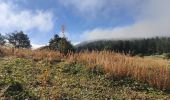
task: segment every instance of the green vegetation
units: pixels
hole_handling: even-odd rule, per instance
[[[9,43],[11,44],[16,48],[31,48],[31,46],[29,38],[26,33],[25,35],[21,30],[20,32],[16,32],[9,34],[7,34],[7,37],[6,37]]]
[[[121,99],[170,99],[170,94],[150,87],[146,84],[143,84],[129,78],[121,79],[117,79],[113,77],[108,77],[103,73],[105,73],[101,67],[94,66],[93,68],[89,67],[89,68],[82,64],[78,63],[67,63],[66,61],[58,62],[53,61],[51,63],[47,60],[33,61],[35,60],[30,59],[14,58],[10,57],[0,58],[0,99],[14,99],[18,100],[27,99],[35,100],[42,99],[49,99],[53,100],[55,99],[60,100],[65,99],[63,100],[74,99],[90,99],[94,100],[101,99],[110,99],[114,100]]]
[[[170,53],[163,53],[164,58],[169,59],[170,59]]]
[[[120,52],[127,53],[133,55],[138,55],[142,56],[147,55],[153,55],[157,54],[170,53],[170,37],[155,37],[157,38],[140,39],[124,40],[105,40],[97,41],[81,44],[80,43],[77,47],[77,52],[85,50],[91,51],[95,50],[100,51],[106,50]]]
[[[72,51],[73,53],[74,49],[74,48],[72,44],[68,41],[66,40],[68,39],[64,38],[59,37],[57,34],[53,36],[55,37],[53,38],[49,41],[49,49],[52,50],[59,51],[65,54],[66,54],[70,51]]]
[[[5,38],[0,32],[0,45],[4,45],[5,43]]]

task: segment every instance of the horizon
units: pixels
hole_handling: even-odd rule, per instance
[[[169,6],[170,2],[169,0],[125,0],[127,1],[119,0],[85,0],[82,2],[78,0],[47,0],[49,1],[43,0],[12,0],[14,1],[8,0],[0,0],[0,33],[4,34],[9,33],[16,31],[21,31],[21,30],[29,36],[33,49],[48,44],[49,40],[56,34],[61,35],[61,27],[63,24],[66,28],[65,35],[73,44],[77,44],[84,41],[94,41],[104,39],[108,40],[113,39],[122,39],[139,38],[162,37],[170,36],[170,13],[168,13]]]

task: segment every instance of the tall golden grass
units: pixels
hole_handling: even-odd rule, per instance
[[[61,60],[64,56],[62,53],[54,51],[40,50],[34,50],[24,49],[20,49],[5,47],[0,47],[0,55],[3,56],[12,56],[22,58],[27,58],[37,60],[41,60],[45,59],[50,60]]]
[[[69,54],[68,56],[68,60],[69,62],[73,62],[78,61],[76,62],[84,63],[89,67],[93,67],[97,65],[101,65],[108,76],[113,76],[119,78],[125,77],[129,77],[142,82],[147,83],[151,86],[155,87],[159,89],[163,89],[170,90],[170,66],[168,66],[169,62],[168,60],[159,59],[147,58],[133,57],[123,54],[116,53],[107,51],[103,51],[99,52],[96,51],[92,52],[86,52],[73,54]]]

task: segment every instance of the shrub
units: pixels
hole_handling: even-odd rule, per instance
[[[170,53],[164,53],[163,55],[166,59],[170,59]]]
[[[38,98],[37,97],[33,95],[33,94],[28,91],[26,91],[21,83],[16,81],[13,81],[8,87],[4,93],[4,95],[6,98],[6,100],[9,96],[11,100],[11,98],[12,98],[16,100],[29,99],[33,100],[32,99],[34,100]]]

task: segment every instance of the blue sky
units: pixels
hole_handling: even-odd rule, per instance
[[[23,30],[27,34],[29,35],[32,45],[36,47],[47,44],[50,38],[52,38],[54,34],[60,34],[61,29],[61,25],[65,25],[66,31],[66,35],[70,41],[74,44],[84,41],[90,40],[107,39],[114,39],[135,38],[142,37],[165,36],[170,35],[170,13],[168,12],[170,1],[168,0],[0,0],[0,33],[5,34],[10,32]]]

